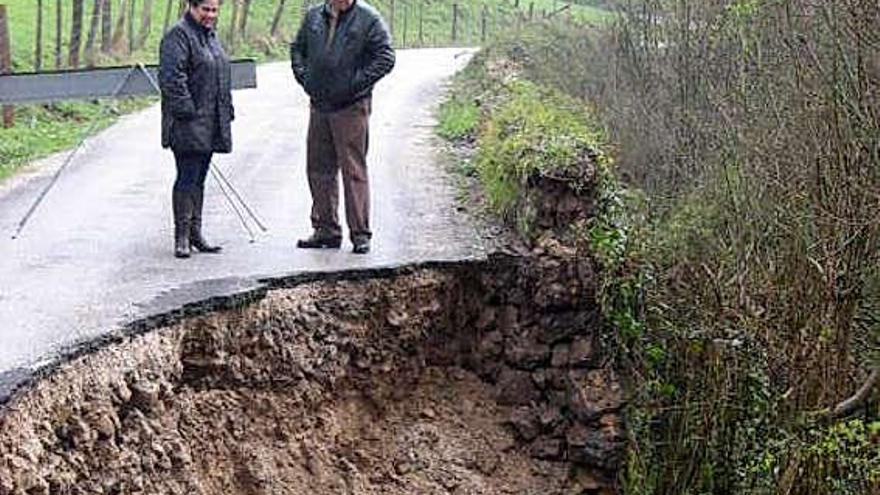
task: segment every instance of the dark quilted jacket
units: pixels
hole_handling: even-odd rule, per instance
[[[313,7],[309,10],[297,35],[290,47],[290,53],[293,72],[296,79],[310,97],[313,105],[320,111],[335,111],[346,107],[370,95],[375,84],[392,70],[395,62],[395,56],[388,29],[376,10],[361,0],[356,0],[348,11],[344,12],[340,17],[332,45],[326,47],[329,30],[330,10],[326,4]]]
[[[166,34],[161,41],[159,79],[162,96],[162,146],[177,151],[210,152],[228,153],[232,150],[231,129],[230,124],[234,117],[231,95],[231,71],[229,61],[214,31],[201,26],[187,12]]]

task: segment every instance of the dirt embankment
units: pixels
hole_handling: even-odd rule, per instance
[[[273,289],[259,300],[234,309],[193,317],[79,357],[17,396],[0,412],[0,494],[386,494],[612,494],[610,479],[618,468],[622,449],[621,390],[598,345],[599,322],[590,265],[559,246],[550,245],[543,256],[399,270],[389,276],[308,283]]]

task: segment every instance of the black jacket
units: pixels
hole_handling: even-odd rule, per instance
[[[356,0],[350,9],[340,16],[332,46],[326,47],[329,31],[330,9],[326,4],[313,7],[309,10],[295,39],[289,47],[293,72],[296,79],[310,97],[313,105],[320,111],[329,112],[344,108],[370,95],[375,84],[392,70],[395,62],[395,55],[387,27],[376,10],[361,0]]]
[[[159,83],[162,95],[162,146],[178,151],[229,153],[232,147],[230,122],[235,118],[231,97],[231,70],[229,61],[214,31],[200,25],[187,13],[166,33],[161,42],[160,53]]]

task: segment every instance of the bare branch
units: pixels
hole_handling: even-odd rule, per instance
[[[828,415],[828,419],[836,419],[847,416],[857,408],[867,399],[871,392],[880,382],[880,368],[875,368],[866,381],[853,396],[841,402],[830,411]]]

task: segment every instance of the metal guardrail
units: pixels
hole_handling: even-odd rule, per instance
[[[156,95],[156,89],[144,71],[148,72],[155,82],[157,78],[158,65],[142,66],[113,67],[76,70],[0,75],[0,104],[47,103],[75,99],[91,99],[118,96],[117,97]],[[254,60],[247,59],[232,61],[232,89],[256,88],[256,64]]]

